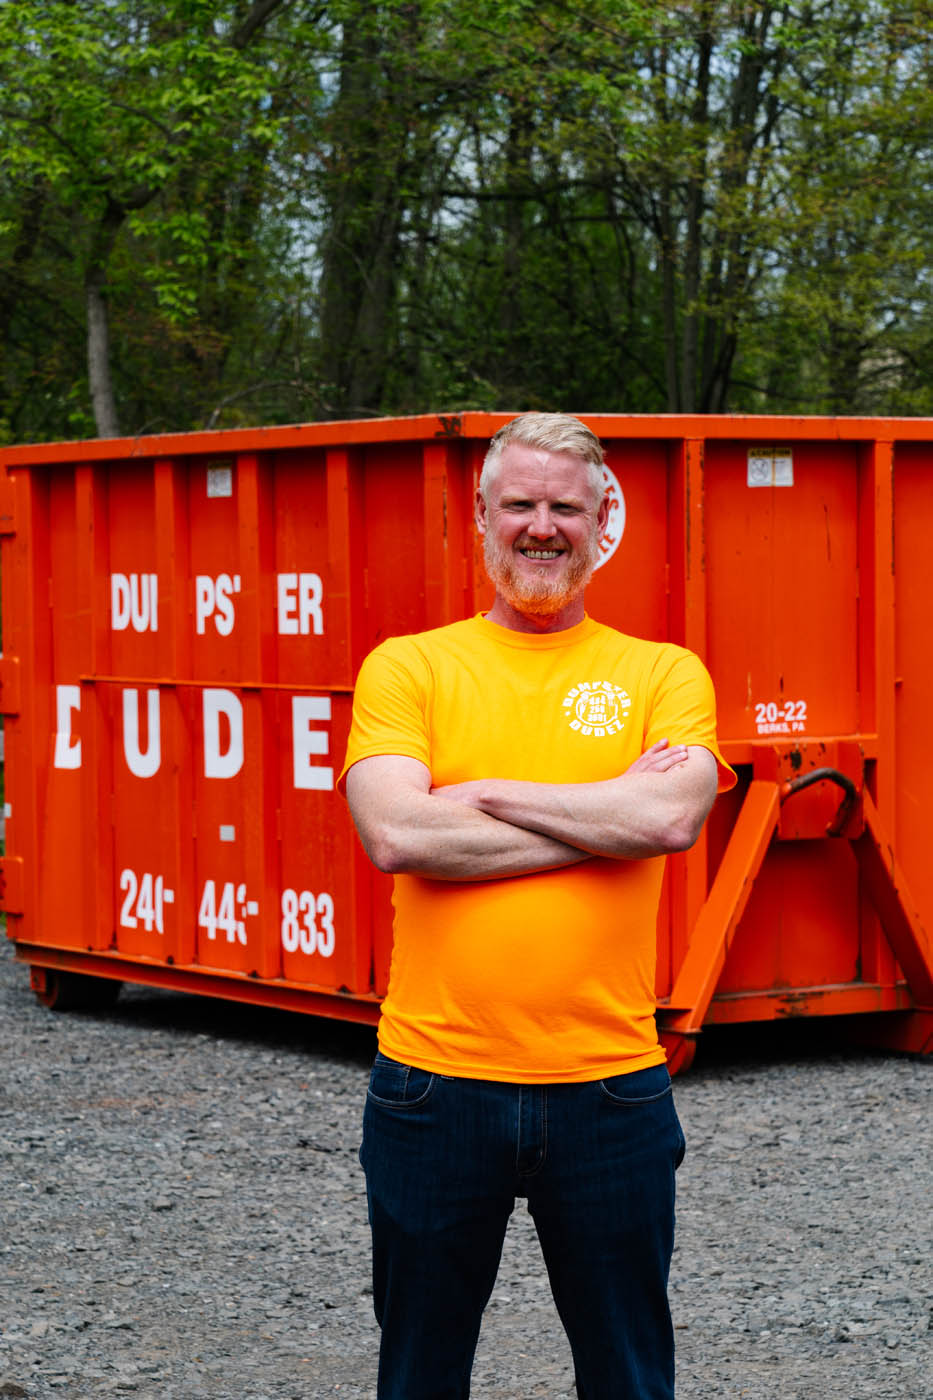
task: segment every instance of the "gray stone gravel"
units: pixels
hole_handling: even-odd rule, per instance
[[[361,1107],[375,1037],[370,1030],[132,987],[108,1014],[51,1014],[36,1002],[8,944],[0,950],[3,1068],[0,1080],[0,1142],[4,1187],[0,1200],[0,1397],[160,1400],[279,1400],[373,1396],[377,1336],[371,1311],[364,1193],[356,1158]],[[671,1284],[678,1346],[678,1398],[718,1396],[810,1400],[933,1396],[931,1273],[933,1254],[933,1063],[844,1049],[832,1027],[783,1027],[764,1034],[706,1035],[695,1068],[676,1085],[689,1151],[679,1179],[679,1236]],[[476,1360],[475,1400],[571,1400],[569,1354],[548,1294],[529,1217],[517,1207]]]

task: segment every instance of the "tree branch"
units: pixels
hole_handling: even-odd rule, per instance
[[[241,50],[247,46],[256,32],[268,22],[276,11],[290,0],[256,0],[255,4],[231,38],[231,43],[234,48]]]

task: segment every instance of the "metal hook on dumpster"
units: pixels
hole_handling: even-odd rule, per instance
[[[844,790],[844,796],[832,821],[827,825],[826,832],[828,836],[837,837],[845,830],[858,799],[858,789],[850,778],[836,769],[828,767],[820,767],[786,782],[780,787],[780,801],[782,805],[792,795],[816,783],[824,780],[832,782]]]

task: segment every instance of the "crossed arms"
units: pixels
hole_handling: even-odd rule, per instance
[[[716,795],[717,771],[714,756],[702,746],[671,746],[661,739],[618,777],[598,782],[558,784],[486,779],[432,789],[429,769],[417,759],[395,755],[370,756],[355,763],[347,775],[346,790],[351,812],[367,854],[380,870],[446,880],[478,880],[508,877],[571,865],[598,856],[620,859],[640,859],[690,848],[696,839]]]

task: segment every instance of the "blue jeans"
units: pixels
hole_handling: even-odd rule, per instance
[[[674,1231],[674,1173],[684,1154],[684,1138],[674,1107],[668,1070],[662,1065],[597,1082],[532,1086],[452,1078],[403,1065],[379,1053],[371,1073],[360,1156],[366,1175],[373,1246],[374,1307],[381,1329],[378,1400],[467,1400],[481,1318],[495,1281],[506,1227],[516,1196],[526,1196],[537,1231],[557,1308],[571,1345],[578,1395],[584,1400],[672,1400],[674,1393],[673,1335],[666,1292]]]

